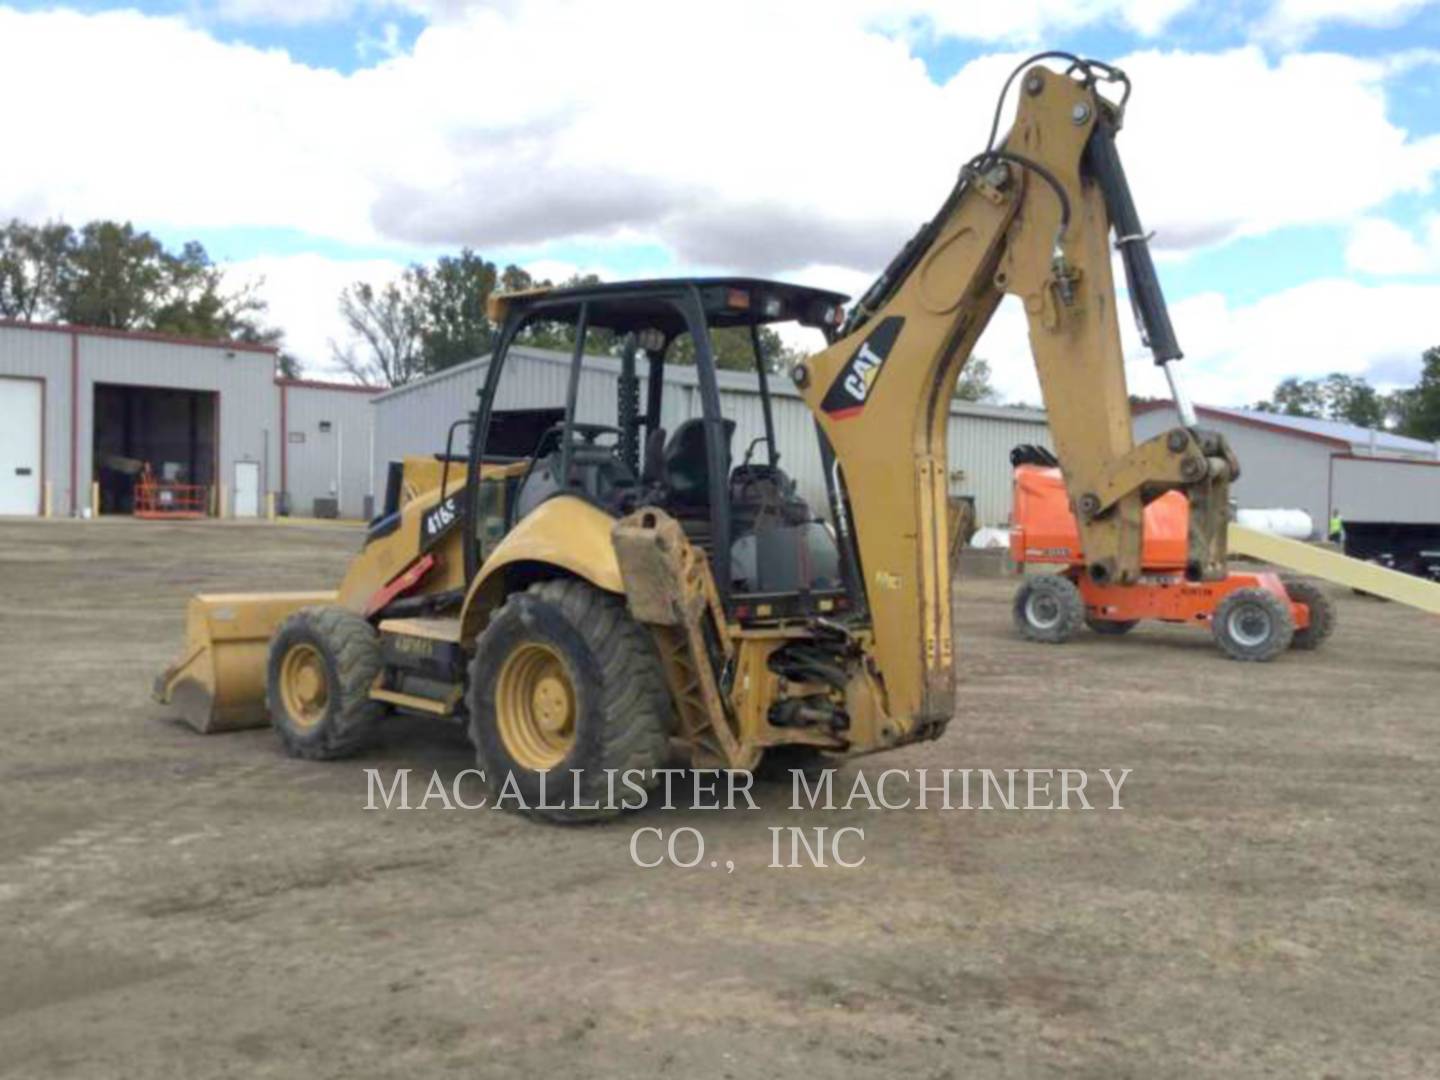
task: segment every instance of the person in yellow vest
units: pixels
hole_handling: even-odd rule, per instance
[[[1329,540],[1336,543],[1343,543],[1344,535],[1343,521],[1340,512],[1338,508],[1333,508],[1329,522],[1328,535]]]

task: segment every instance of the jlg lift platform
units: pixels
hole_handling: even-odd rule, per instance
[[[1085,624],[1100,634],[1123,635],[1145,619],[1209,627],[1220,651],[1237,660],[1268,661],[1288,648],[1315,649],[1330,635],[1334,625],[1334,610],[1322,592],[1306,582],[1282,581],[1275,573],[1231,571],[1218,580],[1190,580],[1186,573],[1189,506],[1182,492],[1167,492],[1144,507],[1142,518],[1142,577],[1135,583],[1096,582],[1085,570],[1086,563],[1062,474],[1056,467],[1020,463],[1015,470],[1011,556],[1017,564],[1058,564],[1064,569],[1027,576],[1017,592],[1014,607],[1015,624],[1026,639],[1048,643],[1064,643]]]

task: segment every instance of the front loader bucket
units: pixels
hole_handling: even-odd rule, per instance
[[[154,682],[154,699],[173,707],[188,724],[200,733],[213,733],[265,726],[267,719],[265,704],[267,656],[270,639],[284,618],[304,607],[336,603],[337,594],[332,592],[299,593],[202,594],[192,597],[187,608],[185,650]]]

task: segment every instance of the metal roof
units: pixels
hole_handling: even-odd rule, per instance
[[[1024,407],[977,403],[954,398],[951,404],[951,415],[1046,423],[1044,411]],[[469,372],[484,369],[492,357],[488,354],[377,394],[371,400],[376,404],[413,393]],[[728,369],[716,369],[717,384],[722,391],[758,393],[758,376],[753,373]],[[511,347],[511,355],[569,366],[573,356],[568,352],[517,345]],[[672,385],[693,386],[698,384],[698,370],[694,365],[670,363],[664,367],[664,382]],[[772,397],[800,398],[799,392],[786,377],[770,379],[769,388]],[[586,355],[585,368],[620,372],[619,358],[600,355]]]
[[[1372,448],[1393,453],[1434,457],[1437,452],[1435,444],[1422,440],[1340,421],[1290,415],[1257,410],[1206,406],[1206,411],[1232,417],[1243,422],[1258,422],[1289,429],[1305,434],[1347,443],[1359,450]]]
[[[551,318],[568,322],[578,321],[581,306],[586,305],[588,325],[622,332],[656,328],[674,337],[686,329],[685,315],[674,305],[677,297],[689,294],[696,296],[704,308],[707,324],[712,327],[734,327],[795,320],[805,326],[835,326],[849,297],[844,294],[808,286],[750,277],[695,277],[609,282],[553,288],[544,287],[512,293],[493,293],[486,304],[493,321],[501,322],[516,309],[533,318]]]
[[[231,339],[209,339],[149,331],[124,330],[65,323],[42,322],[3,318],[0,322],[0,328],[95,337],[100,337],[199,347],[231,351],[264,353],[273,356],[279,352],[277,346]]]

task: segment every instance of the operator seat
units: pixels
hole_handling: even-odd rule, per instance
[[[666,442],[666,430],[662,427],[657,427],[648,433],[643,453],[641,484],[648,489],[658,487],[663,483],[664,473],[664,453]]]
[[[710,485],[704,423],[702,418],[691,418],[680,424],[664,448],[662,463],[667,508],[677,517],[692,516],[700,511],[708,516],[710,504]],[[725,450],[724,475],[728,477],[730,469],[730,445],[736,425],[733,420],[723,419]]]

